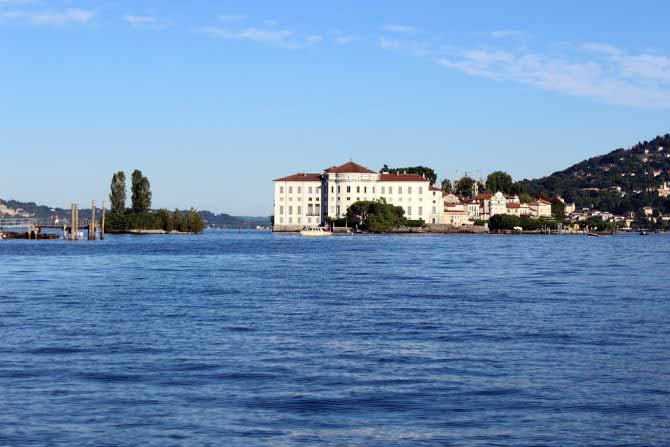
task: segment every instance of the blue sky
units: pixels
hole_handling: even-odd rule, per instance
[[[59,207],[74,199],[84,204],[106,197],[112,171],[139,168],[151,179],[155,206],[200,208],[239,214],[266,215],[272,211],[272,178],[300,171],[314,172],[353,159],[371,168],[419,164],[433,166],[442,177],[454,178],[466,172],[483,176],[493,170],[504,169],[518,179],[545,175],[582,159],[670,131],[667,119],[670,107],[670,6],[664,2],[553,2],[335,1],[331,2],[173,1],[0,0],[0,198],[37,201]]]

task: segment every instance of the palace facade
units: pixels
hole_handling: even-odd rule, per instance
[[[296,231],[307,225],[324,225],[330,220],[345,217],[348,209],[354,202],[384,199],[389,203],[403,208],[406,218],[414,220],[422,219],[427,223],[444,223],[444,207],[442,190],[431,185],[430,180],[419,174],[376,172],[351,161],[340,166],[334,166],[326,169],[321,173],[299,173],[274,180],[274,230],[279,231]]]

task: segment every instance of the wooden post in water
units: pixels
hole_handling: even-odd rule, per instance
[[[106,213],[104,201],[103,201],[102,205],[101,216],[101,220],[100,239],[104,241],[105,235],[105,213]]]
[[[78,213],[78,206],[76,203],[72,203],[71,216],[71,232],[70,239],[73,240],[77,240],[78,238],[78,230],[79,226]]]
[[[95,219],[96,213],[96,203],[94,199],[91,204],[91,212],[88,230],[88,240],[95,240],[96,236],[96,223]]]

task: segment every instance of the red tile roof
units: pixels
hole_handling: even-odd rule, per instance
[[[307,173],[297,173],[292,175],[280,178],[275,179],[274,181],[321,181],[321,174]]]
[[[480,193],[474,198],[477,200],[487,200],[491,198],[492,198],[493,194],[487,193]]]
[[[401,181],[403,182],[408,181],[425,182],[429,182],[429,180],[420,175],[416,174],[382,174],[380,177],[380,181]]]
[[[507,206],[507,208],[514,209],[518,209],[522,206],[520,204],[516,203],[508,203]]]
[[[327,173],[377,173],[371,170],[352,161],[351,161],[339,166],[334,166],[329,168],[324,171]]]

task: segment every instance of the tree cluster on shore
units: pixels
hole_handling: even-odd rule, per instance
[[[371,201],[358,201],[352,204],[349,208],[344,223],[363,231],[367,231],[373,233],[382,233],[412,228],[423,227],[425,223],[423,220],[410,220],[405,217],[403,208],[388,203],[383,199]]]
[[[149,181],[140,170],[134,170],[131,176],[131,208],[126,208],[126,177],[124,172],[120,171],[114,174],[111,182],[110,203],[111,207],[105,223],[105,231],[110,232],[125,232],[139,230],[160,230],[168,232],[201,233],[204,229],[204,223],[201,216],[193,209],[186,211],[175,210],[171,212],[165,209],[155,211],[151,210],[152,195]]]

